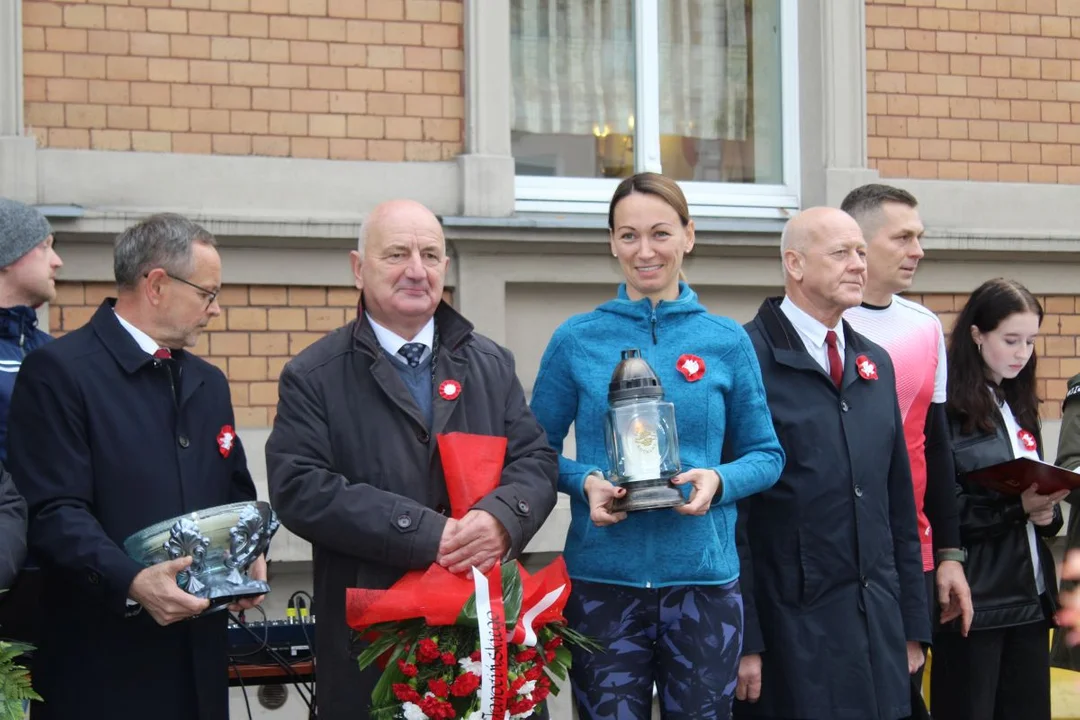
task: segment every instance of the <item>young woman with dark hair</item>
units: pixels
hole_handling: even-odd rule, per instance
[[[973,292],[956,320],[948,348],[948,413],[957,477],[961,533],[968,555],[966,571],[972,594],[974,616],[969,635],[963,638],[954,621],[935,633],[931,674],[931,712],[936,720],[1002,720],[1022,717],[1026,720],[1050,720],[1049,632],[1056,604],[1056,580],[1053,557],[1043,538],[1055,536],[1063,522],[1058,504],[1068,493],[1042,494],[1033,486],[1020,495],[1004,495],[966,479],[966,473],[1020,457],[1042,459],[1034,345],[1044,313],[1036,298],[1021,283],[1000,278],[988,281]]]

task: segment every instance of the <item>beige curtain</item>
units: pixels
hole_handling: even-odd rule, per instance
[[[513,130],[530,133],[587,135],[607,124],[612,132],[626,132],[628,117],[634,113],[634,44],[632,0],[511,0],[513,102]],[[747,0],[658,0],[660,16],[660,134],[706,139],[746,140],[749,116],[748,87]]]

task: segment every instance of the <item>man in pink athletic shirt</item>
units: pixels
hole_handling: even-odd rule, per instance
[[[840,206],[858,222],[868,245],[867,254],[868,275],[862,305],[846,311],[844,317],[856,331],[887,349],[895,367],[898,398],[910,460],[932,623],[945,622],[960,618],[965,636],[973,615],[970,592],[964,573],[955,489],[955,475],[945,419],[946,383],[946,354],[941,324],[934,312],[896,294],[910,289],[919,262],[924,255],[921,245],[924,228],[917,210],[917,199],[905,190],[881,184],[868,184],[851,191]],[[935,582],[940,619],[934,610]]]

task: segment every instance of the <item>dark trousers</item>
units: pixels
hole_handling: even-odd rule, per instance
[[[934,640],[931,674],[931,712],[934,720],[1047,720],[1051,718],[1048,626],[1044,621],[1006,628],[970,631],[968,639],[955,632],[938,632]]]
[[[925,584],[928,609],[928,616],[930,620],[930,627],[935,629],[939,626],[940,612],[937,601],[936,584],[936,580],[935,572],[932,570],[924,573]],[[923,683],[924,664],[913,677],[914,681],[916,687],[921,688]],[[916,714],[915,708],[912,715]]]
[[[572,647],[571,687],[580,720],[650,720],[654,682],[658,692],[662,717],[666,720],[727,720],[730,716],[742,646],[743,611],[742,598],[737,581],[723,586],[683,586],[654,589],[636,588],[575,580],[564,614],[570,627],[599,643],[605,649],[591,653]]]

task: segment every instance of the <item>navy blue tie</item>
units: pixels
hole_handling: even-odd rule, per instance
[[[398,354],[405,358],[410,367],[415,368],[419,366],[422,357],[427,348],[426,344],[413,342],[405,344],[398,349]]]

